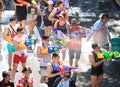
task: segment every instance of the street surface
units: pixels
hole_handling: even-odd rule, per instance
[[[110,17],[109,23],[108,23],[110,27],[109,26],[111,37],[111,38],[118,37],[120,36],[120,15],[119,13],[120,11],[116,9],[116,7],[112,4],[111,0],[75,0],[75,2],[70,4],[72,5],[69,11],[72,13],[69,13],[70,18],[75,17],[77,18],[80,23],[80,25],[84,27],[85,28],[87,32],[85,33],[89,32],[90,28],[95,21],[99,18],[100,13],[106,12],[109,13],[111,18]],[[86,43],[85,38],[83,38],[82,41],[82,50],[81,57],[79,63],[79,69],[75,76],[73,77],[76,79],[76,83],[77,87],[90,87],[90,68],[91,66],[88,57],[88,55],[91,51],[91,41],[87,42]],[[111,61],[113,62],[107,61],[104,65],[104,72],[105,70],[102,86],[100,87],[120,87],[120,68],[119,70],[120,65],[120,61]],[[30,66],[32,70],[33,70],[32,75],[33,76],[35,81],[35,86],[33,87],[39,87],[39,82],[40,77],[39,70],[39,61],[38,61],[34,49],[34,52],[29,52],[29,54],[27,62],[27,66]],[[0,45],[1,50],[2,58],[0,56],[0,80],[2,79],[1,75],[2,71],[8,70],[8,66],[7,62],[8,58],[8,55],[6,47],[6,41],[5,41],[0,37],[1,47]],[[11,9],[10,10],[6,7],[4,11],[2,16],[3,18],[3,24],[1,25],[1,29],[0,36],[3,36],[2,35],[3,30],[4,32],[4,28],[7,24],[10,16],[14,15],[14,12],[12,7],[10,5]],[[16,74],[15,83],[16,84],[19,78],[22,74],[21,75],[22,68],[20,63],[18,68],[19,72]],[[40,37],[39,32],[38,34],[38,30],[35,26],[34,30],[35,34],[36,37]],[[66,52],[66,57],[65,62],[68,66],[69,55],[68,57],[68,49]],[[109,3],[107,3],[104,5],[102,5],[104,1],[109,1]],[[26,30],[28,26],[26,23]],[[97,3],[100,2],[101,4]]]

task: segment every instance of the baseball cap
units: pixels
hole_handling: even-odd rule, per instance
[[[54,1],[50,0],[46,3],[51,4],[53,4],[53,2]]]

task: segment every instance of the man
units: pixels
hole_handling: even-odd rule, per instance
[[[101,17],[101,19],[100,19],[94,23],[93,27],[91,31],[87,37],[87,40],[90,40],[92,36],[93,43],[94,42],[99,44],[97,45],[101,45],[99,46],[107,50],[109,49],[109,45],[110,35],[108,29],[107,23],[109,18],[109,15],[105,13],[105,15],[104,13]]]
[[[16,24],[16,20],[15,17],[11,17],[10,19],[10,23],[9,24],[5,29],[3,35],[3,39],[7,41],[8,42],[7,47],[9,55],[8,62],[9,67],[9,71],[11,71],[11,67],[12,61],[13,52],[15,52],[14,45],[13,44],[13,40],[14,36],[18,33],[16,31],[17,27],[21,26],[18,24]]]
[[[24,43],[25,40],[28,40],[28,38],[24,33],[24,29],[22,27],[18,27],[20,28],[17,28],[17,35],[14,37],[13,42],[15,49],[16,50],[14,54],[14,60],[13,65],[14,63],[12,74],[12,81],[14,81],[15,76],[16,72],[19,62],[23,63],[22,64],[23,70],[26,66],[27,54],[27,47],[23,44],[21,43]]]
[[[63,77],[58,77],[55,81],[53,85],[53,87],[76,87],[75,82],[73,78],[71,78],[70,72],[65,72],[63,75]]]

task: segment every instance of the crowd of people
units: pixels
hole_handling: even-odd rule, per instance
[[[32,35],[34,35],[34,27],[39,18],[39,24],[40,24],[38,28],[39,30],[43,24],[44,26],[44,32],[41,36],[42,40],[38,41],[40,42],[36,44],[37,52],[36,50],[37,58],[40,62],[40,73],[41,75],[40,80],[40,84],[45,83],[46,83],[48,87],[76,87],[75,82],[75,81],[71,76],[71,72],[70,70],[62,72],[61,70],[56,70],[55,71],[54,66],[62,67],[66,66],[64,62],[65,62],[66,56],[66,50],[69,49],[69,66],[73,66],[77,68],[78,66],[78,62],[80,59],[81,50],[82,46],[82,38],[87,36],[84,28],[78,24],[77,19],[73,18],[74,19],[69,20],[68,14],[69,4],[69,0],[46,0],[42,1],[38,0],[14,0],[15,16],[11,17],[8,25],[4,30],[3,35],[3,39],[7,41],[7,47],[9,55],[8,62],[9,67],[8,71],[4,72],[3,73],[3,79],[0,83],[0,87],[5,87],[9,86],[11,87],[15,87],[14,83],[15,76],[17,71],[18,65],[21,61],[22,67],[22,71],[23,75],[21,77],[18,81],[18,83],[16,87],[34,87],[34,80],[32,76],[31,75],[32,71],[30,67],[27,67],[26,63],[28,57],[27,50],[29,46],[25,45],[24,45],[20,42],[24,42],[27,40],[32,39]],[[108,42],[109,41],[110,37],[106,24],[109,18],[109,14],[103,14],[101,18],[94,24],[89,35],[87,37],[87,42],[92,36],[94,44],[92,44],[93,52],[88,56],[90,60],[91,66],[92,64],[91,73],[91,87],[100,87],[101,82],[103,77],[103,62],[107,60],[101,60],[97,59],[97,53],[100,52],[99,46],[104,48],[108,50],[109,49]],[[49,47],[51,46],[58,46],[57,50],[53,52],[49,52],[48,46]],[[25,33],[26,29],[25,24],[26,26],[26,20],[28,20],[28,35]],[[2,0],[0,0],[0,16],[1,14],[2,8],[1,6]],[[64,44],[59,42],[59,40],[63,40]],[[12,77],[10,80],[10,73],[12,73]],[[73,59],[76,58],[76,60],[74,64]],[[62,56],[60,54],[61,52]],[[46,49],[48,50],[43,50]]]

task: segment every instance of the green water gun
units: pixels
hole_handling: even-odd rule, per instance
[[[110,59],[114,59],[118,58],[118,57],[120,53],[117,51],[105,51],[107,52],[98,53],[97,56],[99,59],[105,59],[103,58]]]

